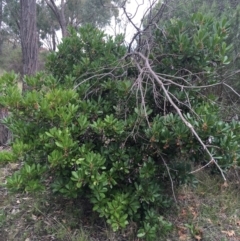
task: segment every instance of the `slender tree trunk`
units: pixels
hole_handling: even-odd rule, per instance
[[[55,16],[61,28],[62,33],[62,37],[66,37],[68,35],[67,30],[67,23],[65,15],[65,1],[63,0],[61,0],[61,4],[59,9],[57,6],[54,0],[45,0],[47,4],[50,8]]]
[[[0,54],[2,54],[2,50],[3,40],[2,25],[3,11],[3,0],[0,0]]]
[[[7,116],[8,114],[8,112],[6,108],[0,108],[0,145],[4,145],[7,144],[7,143],[10,138],[10,132],[7,127],[3,124],[2,125],[1,120]],[[3,0],[0,0],[0,55],[2,54],[3,38],[2,28],[3,6]]]
[[[23,62],[23,75],[31,75],[35,74],[37,70],[38,54],[38,40],[36,24],[36,0],[20,0],[21,11],[20,18],[20,34],[22,50]]]
[[[52,28],[52,49],[55,53],[56,49],[56,34],[54,28]]]

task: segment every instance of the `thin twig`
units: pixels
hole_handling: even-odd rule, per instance
[[[230,86],[224,82],[223,84],[222,82],[223,85],[227,87],[232,91],[239,97],[240,97],[240,94],[237,92]]]
[[[162,156],[160,153],[160,155],[162,160],[167,170],[169,178],[170,178],[172,191],[173,195],[173,197],[176,204],[177,202],[176,195],[175,194],[173,181],[171,176],[169,168],[166,162]]]
[[[213,162],[219,170],[225,182],[226,180],[226,178],[223,172],[223,171],[206,146],[194,128],[184,117],[181,111],[172,99],[168,92],[163,83],[158,76],[152,69],[149,63],[148,58],[146,58],[143,54],[139,52],[135,52],[134,54],[139,56],[144,60],[145,64],[145,68],[147,68],[149,73],[152,75],[155,80],[161,87],[168,100],[177,112],[179,116],[187,127],[189,128],[193,135],[194,135],[201,145],[210,158],[209,164],[208,165]]]

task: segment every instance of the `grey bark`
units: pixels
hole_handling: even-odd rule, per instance
[[[61,0],[60,8],[56,5],[54,0],[45,0],[47,4],[52,11],[56,18],[61,28],[62,33],[62,37],[66,37],[68,35],[67,30],[67,23],[65,15],[65,6],[66,4],[64,0]]]
[[[38,40],[36,24],[36,0],[20,0],[20,7],[21,5],[20,14],[20,34],[22,50],[23,62],[23,75],[31,75],[35,74],[37,70],[38,56]]]
[[[56,34],[54,28],[52,28],[52,49],[55,53],[56,49]]]
[[[3,0],[0,0],[0,54],[2,54],[2,50],[3,40],[2,25],[3,13]]]
[[[6,145],[10,138],[10,132],[6,126],[0,122],[0,145]],[[2,54],[2,50],[3,42],[4,38],[3,37],[2,27],[3,13],[3,0],[0,0],[0,54]],[[7,109],[5,108],[0,108],[0,120],[4,119],[8,114]]]

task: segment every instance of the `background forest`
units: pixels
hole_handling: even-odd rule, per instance
[[[1,75],[0,79],[1,93],[0,97],[1,117],[1,189],[0,234],[4,240],[188,240],[240,240],[239,203],[240,128],[239,115],[239,27],[240,7],[237,1],[229,0],[220,1],[174,0],[144,2],[147,7],[140,23],[135,23],[133,15],[129,14],[126,1],[77,1],[73,0],[61,1],[48,0],[42,1],[6,1],[0,0],[0,59]],[[127,22],[134,30],[131,41],[126,42],[124,28],[121,33],[110,37],[103,28],[115,22],[113,29],[123,25]],[[64,38],[58,40],[59,30]]]

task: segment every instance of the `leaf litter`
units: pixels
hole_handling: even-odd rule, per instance
[[[56,241],[60,240],[67,241],[76,241],[80,236],[82,241],[94,241],[111,240],[115,241],[134,240],[134,234],[125,229],[125,233],[114,233],[109,230],[104,222],[96,216],[91,214],[91,206],[87,205],[84,200],[70,200],[59,197],[53,196],[46,192],[42,194],[33,196],[28,194],[10,194],[3,184],[0,187],[0,209],[5,217],[1,219],[1,212],[0,215],[0,241],[30,241],[34,240],[43,241]],[[217,241],[221,240],[236,241],[240,240],[240,195],[239,180],[233,180],[226,185],[218,177],[200,173],[197,177],[199,180],[199,185],[194,187],[187,185],[180,186],[177,191],[178,205],[165,215],[169,221],[171,221],[175,227],[173,232],[166,236],[166,240],[175,241]],[[10,164],[0,166],[0,183],[6,183],[6,177],[12,173],[19,166]],[[163,240],[162,237],[159,241]]]

